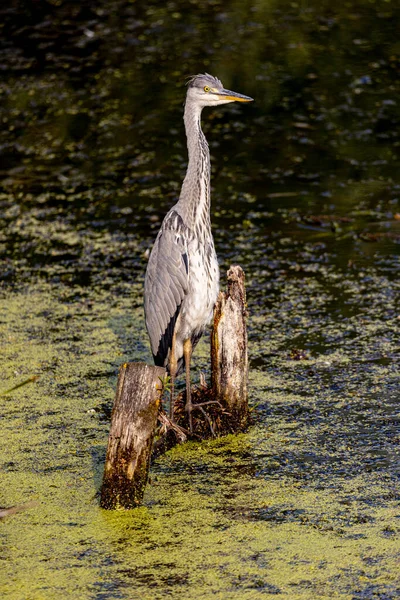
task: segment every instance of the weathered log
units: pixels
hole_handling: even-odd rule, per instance
[[[166,372],[164,368],[150,366],[143,363],[128,363],[121,366],[112,416],[101,494],[100,506],[108,509],[137,507],[142,501],[148,474],[153,440],[161,400],[162,384]],[[248,377],[247,332],[246,322],[247,312],[243,270],[238,266],[231,266],[228,272],[228,290],[219,294],[214,312],[214,323],[211,338],[212,387],[208,388],[204,383],[192,390],[192,401],[196,404],[193,439],[198,439],[223,435],[244,429],[248,419],[247,381]],[[178,426],[187,427],[186,396],[184,391],[175,400],[175,419]],[[183,440],[169,428],[159,442],[155,454],[160,454]]]
[[[162,385],[161,381],[165,376],[165,368],[150,366],[144,363],[125,363],[120,369],[115,400],[112,413],[106,460],[101,491],[100,506],[107,509],[124,508],[128,509],[138,506],[142,501],[148,476],[152,445],[159,410]]]
[[[224,417],[224,428],[231,431],[236,431],[244,428],[248,419],[248,373],[247,318],[245,279],[244,273],[240,266],[231,266],[227,274],[228,282],[228,292],[220,292],[214,310],[214,324],[211,339],[211,360],[213,399],[218,401],[229,415]]]

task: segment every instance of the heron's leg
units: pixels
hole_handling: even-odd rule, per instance
[[[186,410],[188,414],[189,426],[189,430],[191,434],[193,432],[192,419],[192,410],[191,393],[190,370],[190,364],[192,352],[192,345],[190,337],[189,339],[185,340],[183,347],[183,351],[185,363],[186,373]]]
[[[176,358],[175,346],[176,344],[176,336],[175,331],[172,338],[172,341],[169,359],[170,381],[170,418],[173,422],[174,414],[174,402],[175,398],[174,395],[175,379],[177,371],[178,365]]]

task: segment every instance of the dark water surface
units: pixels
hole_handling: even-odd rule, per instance
[[[400,100],[400,5],[396,2],[350,1],[336,6],[329,2],[131,2],[13,1],[0,9],[1,98],[0,291],[1,392],[38,375],[36,379],[1,398],[1,506],[37,502],[27,510],[4,519],[0,525],[1,597],[13,599],[92,598],[215,598],[242,600],[272,597],[294,599],[394,599],[400,597],[400,414],[399,410]],[[206,71],[218,76],[227,87],[256,98],[253,106],[232,105],[204,112],[203,123],[212,154],[212,224],[222,272],[233,262],[245,268],[248,288],[252,425],[246,434],[174,449],[155,463],[143,508],[125,513],[101,512],[96,495],[100,484],[118,366],[126,360],[151,360],[142,312],[142,287],[147,251],[166,212],[178,196],[187,161],[182,115],[186,75]],[[208,369],[208,342],[204,339],[195,355],[195,367]]]

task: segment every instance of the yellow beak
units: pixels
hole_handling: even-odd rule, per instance
[[[243,102],[249,102],[253,101],[253,98],[228,90],[225,89],[217,95],[220,100],[225,100]]]

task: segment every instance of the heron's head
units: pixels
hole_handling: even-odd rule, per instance
[[[214,106],[231,102],[250,102],[254,100],[250,97],[225,89],[221,81],[209,74],[200,74],[191,78],[188,83],[187,100],[196,104],[202,108],[208,106]]]

